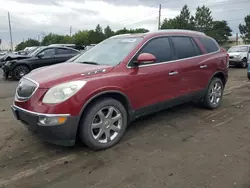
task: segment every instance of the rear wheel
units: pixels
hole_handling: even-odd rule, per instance
[[[127,112],[123,105],[118,101],[114,99],[110,98],[106,98],[99,100],[95,101],[86,111],[80,123],[79,135],[82,142],[91,148],[97,150],[106,149],[113,146],[118,143],[124,134],[127,126]]]
[[[206,108],[213,109],[214,109],[220,106],[221,102],[223,96],[224,86],[220,78],[214,77],[211,81],[205,95],[203,100],[203,104]]]
[[[29,73],[30,71],[28,67],[24,65],[19,65],[15,67],[12,72],[12,77],[17,80],[19,80],[25,75]]]

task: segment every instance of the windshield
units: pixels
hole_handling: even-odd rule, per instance
[[[233,46],[235,47],[231,47],[228,51],[229,52],[247,52],[248,50],[248,46]]]
[[[114,66],[120,63],[143,39],[142,37],[127,37],[119,38],[113,38],[107,39],[88,50],[80,56],[73,62],[76,63],[86,63],[91,62],[92,64],[101,65],[110,65]]]
[[[28,56],[35,56],[36,55],[38,51],[39,51],[44,47],[38,47],[38,48],[28,54]]]

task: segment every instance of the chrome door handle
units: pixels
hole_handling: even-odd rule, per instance
[[[172,72],[169,72],[169,74],[170,76],[175,75],[177,75],[179,73],[176,71]]]
[[[207,68],[207,65],[201,65],[200,68],[202,69],[203,68]]]

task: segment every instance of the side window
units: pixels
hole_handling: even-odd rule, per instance
[[[169,40],[167,37],[161,37],[159,38],[153,39],[148,42],[136,56],[134,60],[138,57],[139,54],[144,53],[150,53],[156,57],[156,61],[155,63],[171,61],[172,59],[172,51]]]
[[[210,38],[206,37],[200,37],[199,39],[201,43],[204,47],[206,49],[207,53],[210,53],[215,52],[219,50],[218,46],[215,41]]]
[[[203,54],[200,48],[194,40],[192,37],[191,40],[194,46],[196,53],[196,55],[202,55]]]
[[[187,58],[192,57],[197,55],[196,51],[195,50],[194,45],[189,37],[175,36],[171,37],[172,40],[174,45],[177,57],[179,59]]]
[[[62,55],[69,54],[68,49],[62,48],[57,48],[57,55]]]
[[[78,53],[78,52],[70,49],[66,50],[68,51],[68,54],[74,54]]]
[[[55,49],[51,48],[50,49],[46,49],[39,53],[38,55],[42,55],[44,57],[51,57],[55,55]]]

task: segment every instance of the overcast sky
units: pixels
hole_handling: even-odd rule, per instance
[[[28,38],[39,38],[50,32],[61,34],[70,34],[70,26],[72,26],[72,34],[83,29],[94,29],[98,23],[103,27],[110,25],[112,29],[116,30],[124,27],[131,28],[143,27],[152,30],[157,30],[158,9],[160,2],[162,5],[162,19],[167,18],[165,17],[171,18],[177,15],[182,7],[187,4],[193,13],[195,12],[195,8],[198,6],[206,5],[212,10],[212,14],[215,20],[227,20],[234,33],[238,32],[238,27],[239,23],[244,23],[243,20],[246,15],[250,13],[250,0],[102,0],[104,1],[98,0],[0,0],[0,37],[3,42],[2,46],[9,46],[10,41],[9,37],[8,22],[8,18],[7,13],[10,12],[11,17],[13,40],[15,44]]]

